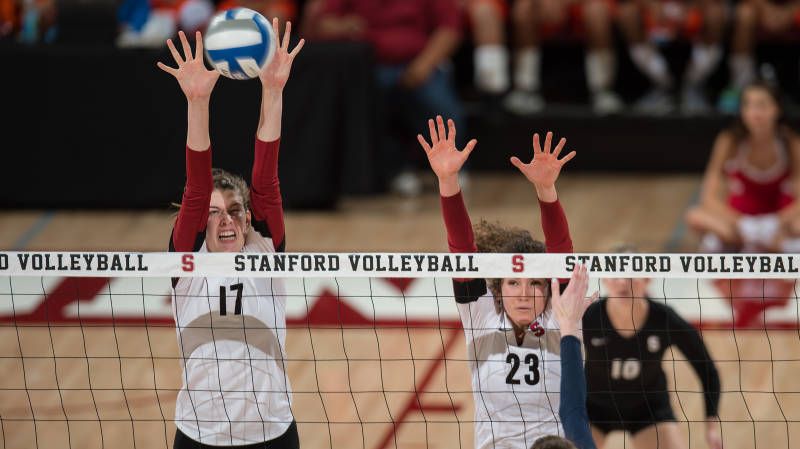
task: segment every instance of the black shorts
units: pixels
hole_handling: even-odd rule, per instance
[[[587,413],[590,423],[606,434],[615,430],[627,431],[633,435],[646,428],[661,422],[675,421],[675,417],[671,407],[668,392],[643,394],[635,392],[628,393],[622,392],[616,392],[612,394],[604,393],[589,393],[587,397]]]
[[[241,449],[299,449],[299,437],[296,422],[293,421],[285,433],[275,439],[265,442],[246,445],[230,446],[226,447]],[[176,433],[173,446],[173,449],[212,449],[222,447],[216,446],[206,445],[196,441],[185,435],[180,430],[176,429]]]

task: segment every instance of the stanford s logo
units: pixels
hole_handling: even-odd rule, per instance
[[[512,271],[516,273],[520,273],[524,271],[524,259],[523,255],[518,254],[513,256],[512,257]]]
[[[530,326],[531,331],[533,332],[536,337],[540,337],[544,335],[545,333],[545,329],[541,327],[541,326],[538,321],[534,321]]]
[[[187,272],[191,272],[194,271],[194,266],[193,255],[191,254],[184,254],[182,257],[182,267],[183,271]]]

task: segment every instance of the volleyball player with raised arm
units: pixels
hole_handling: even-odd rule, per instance
[[[598,292],[586,299],[588,287],[588,276],[586,266],[578,265],[574,270],[568,286],[561,294],[557,280],[553,279],[551,285],[551,307],[560,327],[561,336],[560,349],[561,383],[559,413],[566,438],[554,434],[538,439],[530,449],[597,449],[592,436],[586,409],[586,384],[582,362],[583,358],[581,350],[580,329],[583,315],[589,305],[598,297]]]
[[[563,433],[558,422],[560,370],[559,350],[560,338],[559,327],[548,304],[551,283],[544,279],[507,278],[503,279],[459,279],[454,281],[454,291],[465,334],[475,402],[475,448],[515,447],[530,447],[539,437]],[[475,227],[475,235],[460,192],[458,172],[477,142],[472,139],[461,152],[455,148],[455,126],[449,119],[447,134],[441,116],[429,121],[431,145],[419,134],[419,140],[438,179],[444,219],[446,226],[450,251],[459,253],[480,252],[525,253],[547,252],[572,252],[572,246],[566,218],[558,200],[555,182],[563,165],[575,155],[573,151],[561,159],[557,159],[566,142],[563,138],[551,152],[552,133],[547,133],[543,149],[536,133],[533,140],[534,158],[527,165],[514,156],[511,161],[535,187],[540,205],[545,244],[533,239],[528,231],[482,222]]]
[[[176,401],[175,423],[177,427],[174,449],[231,446],[241,448],[298,448],[299,439],[291,408],[291,392],[285,364],[285,297],[282,280],[267,278],[175,278],[173,282],[173,310],[183,371],[182,386]],[[186,151],[186,184],[179,213],[170,240],[169,251],[188,252],[282,252],[285,247],[283,212],[277,172],[283,89],[288,79],[294,58],[303,46],[303,40],[289,53],[288,46],[291,24],[287,22],[283,42],[278,42],[274,58],[260,75],[262,94],[261,116],[257,131],[251,188],[240,177],[212,167],[209,131],[209,99],[219,74],[204,67],[201,34],[196,34],[197,47],[194,56],[184,33],[179,33],[184,53],[182,58],[170,39],[166,42],[178,66],[174,69],[159,62],[157,66],[175,77],[188,101],[188,127]],[[272,29],[279,29],[275,18]]]
[[[603,279],[608,296],[589,306],[583,318],[583,332],[586,357],[587,409],[595,442],[598,448],[602,448],[607,434],[615,429],[630,432],[635,449],[663,448],[667,449],[688,447],[673,413],[662,363],[663,354],[672,344],[679,348],[696,372],[703,387],[706,416],[705,438],[711,449],[721,449],[722,444],[718,412],[720,381],[716,368],[699,333],[667,305],[651,300],[645,295],[650,279]]]

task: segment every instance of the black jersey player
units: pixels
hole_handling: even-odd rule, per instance
[[[698,332],[669,307],[645,297],[649,279],[605,279],[604,283],[608,296],[590,305],[583,318],[583,333],[586,352],[587,410],[597,448],[602,448],[607,433],[613,430],[622,430],[630,433],[636,449],[688,447],[671,408],[665,373],[662,368],[662,355],[672,345],[678,346],[697,374],[703,386],[707,421],[705,436],[712,449],[722,448],[720,428],[717,414],[720,392],[720,380],[714,364]]]

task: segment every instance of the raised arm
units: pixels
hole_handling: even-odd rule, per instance
[[[586,293],[588,289],[588,275],[585,266],[581,265],[576,268],[570,281],[563,293],[559,294],[556,280],[552,280],[552,306],[561,329],[561,380],[559,416],[562,422],[566,438],[573,442],[580,449],[595,449],[595,445],[591,434],[586,406],[586,382],[582,362],[581,344],[578,337],[579,333],[578,327],[587,308],[597,297],[597,293],[586,300]]]
[[[215,84],[219,76],[218,72],[206,69],[203,60],[202,37],[200,31],[196,32],[196,48],[193,56],[186,35],[181,30],[179,34],[185,58],[181,57],[170,38],[166,43],[178,67],[174,68],[167,66],[161,62],[156,63],[158,67],[176,78],[187,100],[187,109],[186,182],[180,210],[170,241],[170,250],[183,252],[196,251],[202,244],[202,236],[207,223],[211,193],[213,189],[209,128],[209,100]]]
[[[704,391],[704,399],[707,419],[706,424],[706,439],[711,449],[721,449],[722,445],[718,411],[721,388],[720,378],[714,362],[697,330],[671,309],[668,309],[669,317],[669,325],[671,344],[675,344],[685,356],[698,376]]]
[[[573,158],[577,152],[572,151],[562,158],[558,159],[566,143],[566,139],[562,138],[551,152],[552,132],[548,132],[545,137],[544,148],[541,147],[538,132],[533,135],[533,144],[534,156],[530,163],[524,164],[518,157],[512,157],[510,160],[535,187],[541,212],[542,226],[545,237],[546,249],[548,253],[564,253],[573,251],[567,220],[557,194],[555,183],[564,164]]]
[[[441,116],[436,116],[436,122],[432,119],[428,121],[431,141],[431,145],[419,134],[417,138],[426,154],[432,169],[437,176],[442,206],[442,210],[448,237],[448,245],[451,252],[477,252],[470,220],[464,204],[458,179],[458,173],[478,141],[472,139],[461,152],[455,146],[456,129],[453,120],[448,120],[449,136],[445,129],[444,122]]]
[[[420,143],[438,180],[443,216],[447,232],[448,244],[450,252],[461,253],[477,252],[477,247],[475,242],[471,223],[462,197],[458,179],[458,173],[477,143],[475,139],[470,140],[463,150],[459,151],[455,145],[456,128],[453,121],[448,119],[449,136],[445,129],[444,122],[441,116],[436,116],[436,122],[432,118],[428,121],[431,143],[426,142],[422,135],[417,136]],[[459,303],[469,303],[475,301],[487,291],[485,279],[460,279],[453,279],[455,299]]]
[[[281,131],[282,109],[282,93],[289,76],[294,58],[305,44],[302,39],[292,51],[288,53],[288,48],[292,22],[286,22],[285,32],[282,41],[277,37],[278,19],[274,18],[272,26],[276,33],[276,47],[273,59],[260,75],[262,86],[262,101],[256,141],[251,183],[251,205],[254,229],[264,236],[272,239],[276,251],[283,251],[285,247],[285,231],[278,175],[278,159]]]

